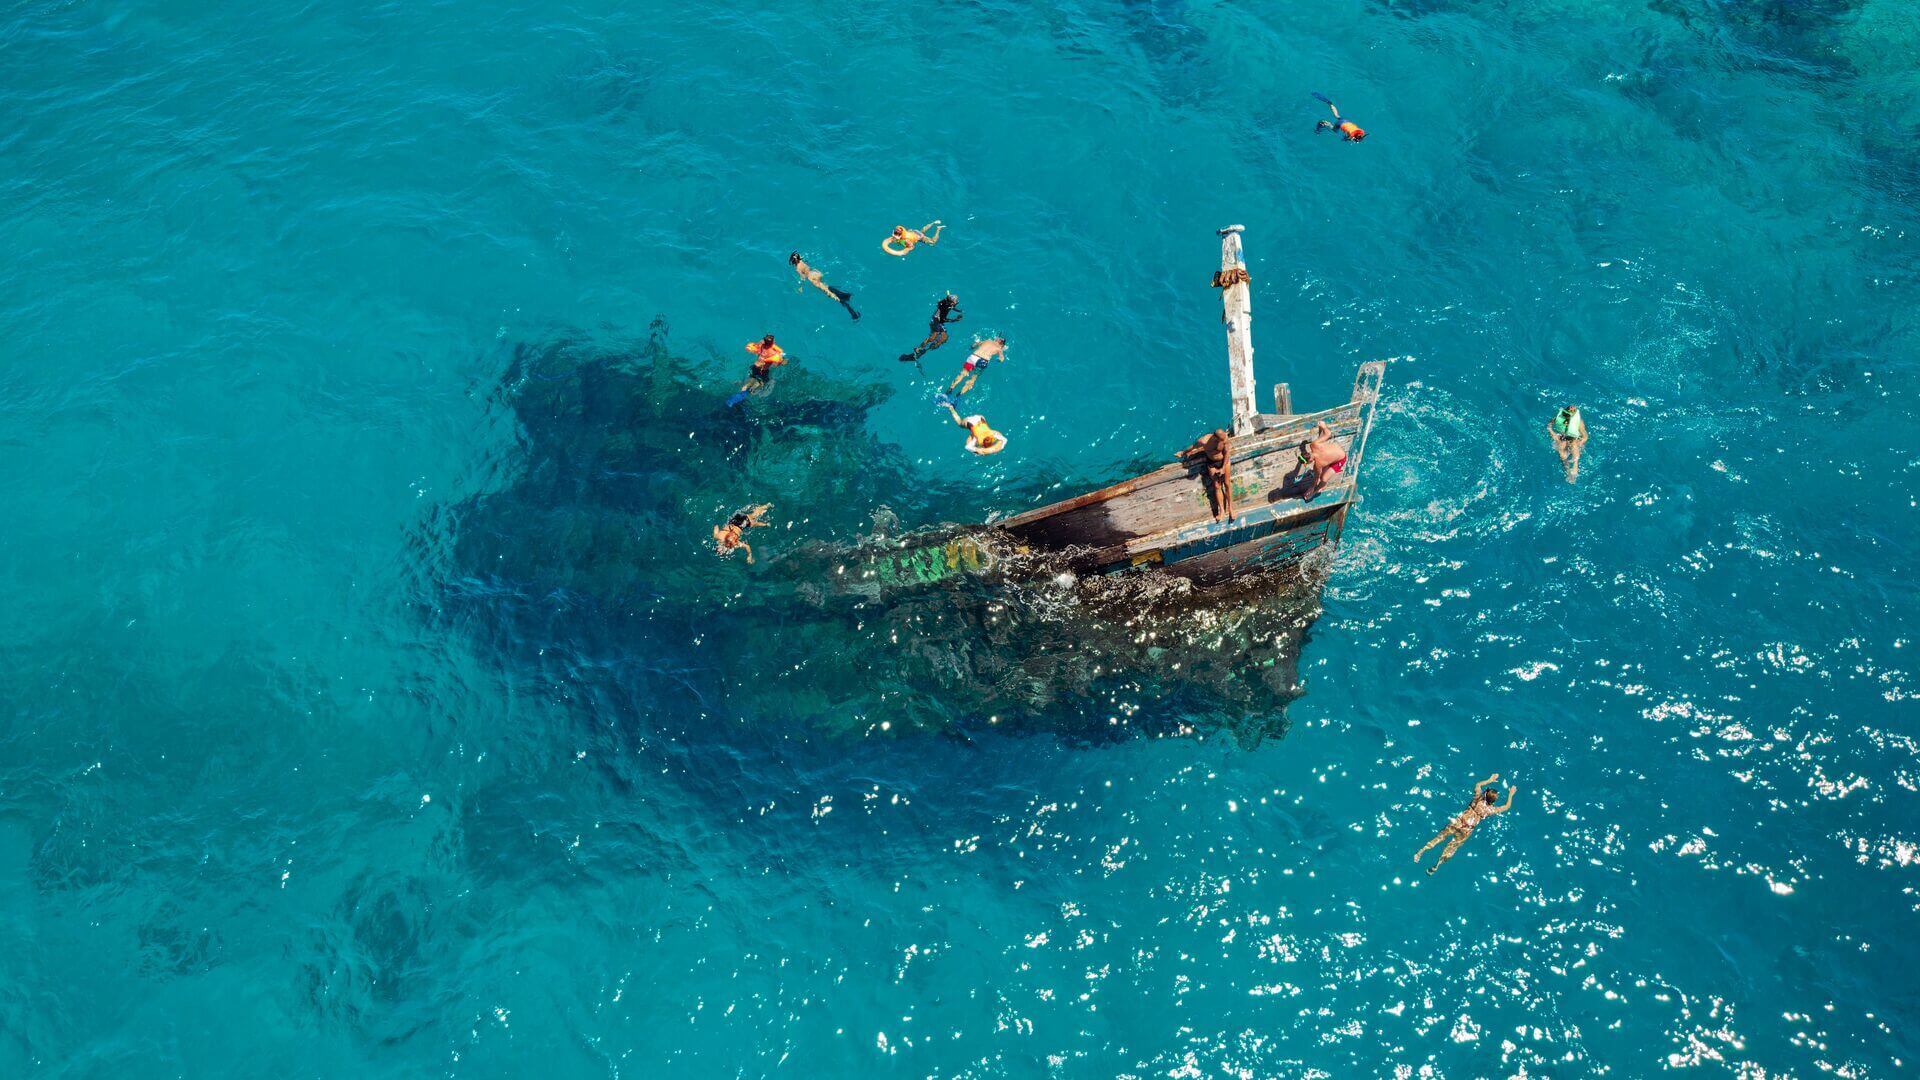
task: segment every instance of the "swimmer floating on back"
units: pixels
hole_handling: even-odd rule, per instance
[[[713,534],[718,554],[723,558],[728,556],[736,549],[745,551],[748,564],[755,562],[751,547],[745,541],[743,535],[746,529],[753,527],[765,527],[770,524],[761,518],[772,508],[772,504],[761,504],[734,512],[725,525],[714,527]]]
[[[942,222],[935,220],[924,226],[922,230],[909,229],[903,226],[896,226],[888,237],[882,243],[883,250],[892,255],[905,256],[918,244],[923,241],[930,245],[937,244],[939,233],[944,227]]]
[[[1567,481],[1571,483],[1577,480],[1580,455],[1588,435],[1579,407],[1570,405],[1562,408],[1549,424],[1548,429],[1564,468]]]
[[[949,411],[955,423],[968,431],[966,449],[978,455],[986,456],[998,453],[1006,447],[1005,436],[991,428],[981,415],[961,416],[950,399],[943,394],[936,397],[936,401]]]
[[[826,284],[820,271],[810,266],[796,250],[789,255],[789,262],[799,277],[830,296],[842,305],[848,312],[853,320],[858,320],[861,315],[850,304],[851,293],[837,289]]]
[[[948,388],[948,392],[953,392],[955,387],[965,380],[965,384],[957,392],[963,396],[971,390],[990,359],[1006,360],[1006,340],[1003,336],[978,342],[964,363],[962,372],[953,379]]]
[[[1316,126],[1315,133],[1331,129],[1340,131],[1346,141],[1358,142],[1364,139],[1367,133],[1352,121],[1341,118],[1337,108],[1329,98],[1317,92],[1313,92],[1312,96],[1328,105],[1334,116],[1334,121],[1320,120]]]
[[[1434,865],[1426,871],[1430,875],[1452,856],[1479,823],[1487,818],[1507,811],[1512,805],[1518,787],[1509,787],[1505,804],[1496,806],[1497,790],[1488,786],[1497,783],[1500,774],[1496,773],[1475,785],[1474,796],[1469,806],[1452,820],[1449,825],[1419,850],[1414,857],[1416,864],[1426,851],[1445,840],[1447,844]]]

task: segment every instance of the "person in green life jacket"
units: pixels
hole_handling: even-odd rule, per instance
[[[1577,480],[1580,455],[1589,434],[1578,406],[1569,405],[1561,409],[1549,423],[1549,432],[1566,473],[1566,480],[1571,483]]]

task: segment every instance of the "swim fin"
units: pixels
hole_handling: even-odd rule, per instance
[[[933,403],[938,407],[944,407],[953,405],[953,400],[947,393],[942,392],[934,394]]]
[[[749,396],[748,391],[737,391],[726,399],[726,408],[734,408],[746,401]]]
[[[829,290],[832,296],[839,302],[845,304],[850,300],[852,293],[829,286]]]
[[[1333,105],[1333,103],[1328,97],[1321,93],[1316,91],[1317,92],[1311,92],[1311,96],[1328,105]]]

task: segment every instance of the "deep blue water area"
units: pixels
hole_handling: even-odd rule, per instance
[[[1920,676],[1916,676],[1920,368],[1920,8],[1906,0],[1383,0],[1326,4],[1133,3],[237,5],[22,3],[0,9],[0,498],[0,695],[0,1076],[1075,1076],[1912,1075],[1920,1049]],[[1097,582],[1003,571],[866,585],[862,559],[1152,468],[1228,414],[1216,228],[1245,224],[1259,375],[1311,410],[1345,402],[1361,361],[1392,358],[1346,536],[1309,575],[1201,596],[1150,578]],[[966,401],[1010,438],[1006,453],[977,459],[931,398],[984,333],[1011,343]],[[1496,771],[1517,799],[1431,878],[1410,857]],[[714,557],[710,527],[750,502],[775,504],[752,564]],[[1593,430],[1577,484],[1566,483],[1543,428],[1570,401]],[[765,332],[793,361],[742,408],[723,408]],[[902,365],[945,289],[966,311],[945,347]],[[878,248],[888,229],[941,219],[940,243],[895,260]],[[854,300],[858,322],[787,269],[796,248]],[[1318,90],[1371,133],[1358,145],[1315,131]]]

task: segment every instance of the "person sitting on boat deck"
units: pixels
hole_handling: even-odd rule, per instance
[[[1231,437],[1225,429],[1217,429],[1196,440],[1194,444],[1179,454],[1178,459],[1186,465],[1204,464],[1205,474],[1213,517],[1216,521],[1224,515],[1228,521],[1234,520],[1230,475],[1231,461]]]
[[[928,336],[910,353],[902,354],[897,358],[901,362],[916,362],[928,352],[945,344],[949,337],[945,327],[950,323],[964,320],[964,313],[959,310],[957,296],[947,291],[936,305],[936,310],[930,319]]]
[[[998,453],[1006,447],[1005,436],[991,428],[981,415],[961,416],[951,401],[941,395],[941,402],[951,414],[955,423],[968,431],[968,437],[965,446],[970,452],[984,456]]]
[[[1323,422],[1317,422],[1311,439],[1299,445],[1299,468],[1312,470],[1313,476],[1310,485],[1302,496],[1302,500],[1311,500],[1326,488],[1332,475],[1343,472],[1348,457],[1346,448],[1332,437],[1331,429]]]
[[[882,243],[883,250],[892,255],[905,256],[921,242],[931,245],[937,244],[938,236],[944,227],[942,221],[936,220],[928,223],[920,231],[897,225]]]
[[[990,359],[996,358],[1002,362],[1006,360],[1006,340],[1003,336],[978,342],[966,360],[961,373],[949,384],[948,391],[953,392],[955,387],[965,380],[965,385],[959,388],[958,393],[964,395],[971,390]]]
[[[851,293],[833,287],[826,284],[820,271],[814,268],[803,258],[798,251],[790,253],[789,262],[799,277],[827,294],[841,304],[856,322],[861,316],[850,304]]]
[[[1518,787],[1509,787],[1505,804],[1496,806],[1497,789],[1489,786],[1498,783],[1500,774],[1496,773],[1475,785],[1474,796],[1468,807],[1453,819],[1446,827],[1415,854],[1414,860],[1417,864],[1424,853],[1443,841],[1448,842],[1433,866],[1428,868],[1427,872],[1430,876],[1442,864],[1450,859],[1479,823],[1489,817],[1506,812],[1512,805]]]
[[[750,371],[749,377],[739,390],[744,393],[756,392],[770,384],[772,368],[787,364],[783,349],[776,345],[774,334],[767,334],[760,342],[748,344],[744,347],[757,358]]]
[[[727,557],[736,549],[745,551],[748,564],[755,562],[751,547],[744,540],[743,532],[752,527],[765,527],[770,524],[762,518],[773,506],[769,503],[749,507],[735,512],[723,526],[717,526],[712,530],[718,553],[722,557]]]
[[[1341,118],[1337,108],[1331,100],[1322,94],[1316,92],[1312,95],[1322,102],[1328,105],[1334,116],[1334,121],[1320,120],[1316,126],[1315,133],[1330,129],[1339,131],[1346,141],[1358,142],[1364,139],[1368,133],[1351,121]]]
[[[1577,480],[1580,454],[1589,436],[1579,407],[1570,405],[1562,408],[1549,424],[1549,432],[1566,474],[1567,481],[1571,483]]]

